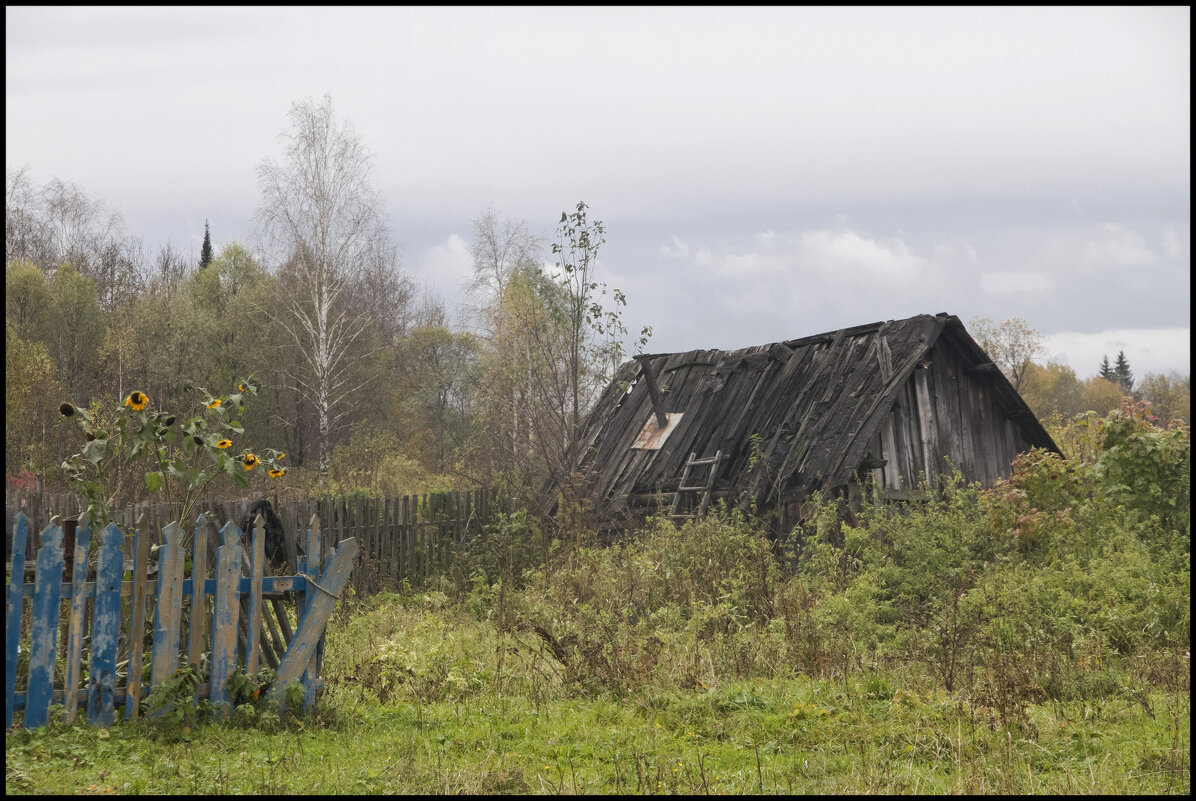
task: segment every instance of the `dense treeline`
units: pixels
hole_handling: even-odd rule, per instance
[[[61,460],[79,448],[78,434],[57,411],[66,399],[103,427],[132,391],[146,393],[150,410],[184,414],[252,376],[262,391],[237,424],[246,431],[236,446],[286,453],[287,479],[269,487],[284,494],[361,491],[399,494],[462,486],[501,485],[517,496],[565,478],[562,456],[589,401],[622,356],[621,294],[596,279],[596,259],[604,238],[602,222],[588,219],[585,203],[562,214],[550,250],[526,225],[485,211],[474,223],[470,317],[454,322],[445,306],[400,268],[376,192],[370,187],[369,155],[351,127],[336,122],[328,99],[294,104],[281,161],[264,160],[257,170],[262,195],[252,242],[228,240],[214,248],[209,226],[200,258],[192,260],[169,243],[152,256],[106,204],[61,179],[35,186],[24,169],[6,172],[6,474],[52,487],[62,483]]]

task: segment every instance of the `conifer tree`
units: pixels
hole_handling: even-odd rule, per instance
[[[1114,374],[1124,393],[1128,394],[1132,391],[1134,382],[1133,375],[1123,351],[1119,351],[1114,367]]]
[[[1100,365],[1098,374],[1100,378],[1113,382],[1116,382],[1116,376],[1106,354],[1105,354]]]
[[[201,270],[207,267],[211,262],[213,257],[212,252],[212,247],[210,237],[209,223],[205,219],[205,234],[201,250],[201,255],[199,265]]]

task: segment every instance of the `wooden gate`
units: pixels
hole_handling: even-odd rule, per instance
[[[300,557],[296,576],[264,576],[264,522],[257,518],[246,564],[240,529],[230,522],[223,527],[211,578],[207,566],[209,525],[201,514],[194,528],[189,572],[183,547],[184,531],[174,522],[163,527],[154,580],[149,578],[149,540],[141,528],[136,528],[133,563],[127,565],[122,548],[124,534],[114,523],[99,531],[94,576],[88,575],[91,534],[87,527],[78,530],[67,580],[62,528],[51,523],[41,533],[34,582],[24,582],[28,519],[21,513],[15,521],[6,615],[6,728],[12,728],[15,710],[23,710],[23,727],[33,730],[47,723],[51,704],[64,705],[66,722],[75,719],[79,702],[86,702],[88,722],[108,727],[122,706],[125,718],[136,719],[141,699],[172,675],[182,661],[199,668],[207,650],[210,679],[198,686],[196,698],[206,698],[229,714],[232,704],[225,685],[235,669],[256,676],[264,651],[277,666],[275,679],[267,693],[279,704],[284,687],[297,678],[305,685],[304,708],[310,709],[322,684],[319,674],[326,623],[349,577],[358,548],[355,538],[346,539],[323,561],[318,517],[313,516],[307,532],[306,557]],[[128,632],[123,682],[117,666],[121,630]],[[278,600],[294,600],[297,626],[292,630]],[[142,682],[143,654],[148,639],[150,646],[149,681]],[[152,639],[146,632],[147,601],[154,605]],[[81,687],[83,646],[87,639],[87,686]],[[263,614],[265,599],[274,604],[275,618]],[[59,629],[66,635],[59,652]]]

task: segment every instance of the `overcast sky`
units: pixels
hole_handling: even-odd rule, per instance
[[[57,176],[123,213],[127,229],[154,248],[168,241],[197,257],[206,218],[217,248],[233,238],[250,242],[259,195],[255,167],[265,158],[279,159],[291,103],[330,94],[337,117],[351,122],[374,155],[375,176],[405,268],[453,305],[470,270],[471,222],[488,207],[549,239],[561,214],[583,199],[607,228],[600,278],[628,293],[627,327],[654,326],[649,352],[750,346],[921,313],[1023,318],[1049,337],[1047,354],[1088,377],[1102,356],[1124,350],[1135,373],[1190,370],[1190,8],[953,9],[699,8],[6,8],[6,162],[41,184]]]

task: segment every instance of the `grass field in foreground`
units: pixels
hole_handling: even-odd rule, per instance
[[[926,698],[901,689],[890,691],[883,680],[818,681],[799,678],[735,683],[699,692],[642,693],[628,698],[555,699],[536,703],[526,698],[482,694],[461,702],[383,704],[346,695],[325,699],[323,720],[293,721],[269,731],[210,722],[185,732],[161,730],[150,724],[120,725],[106,732],[82,725],[53,725],[37,733],[15,732],[6,737],[6,793],[294,794],[299,793],[1163,793],[1186,794],[1190,787],[1189,696],[1155,694],[1146,706],[1117,704],[1100,710],[1041,706],[1029,709],[1029,723],[1008,729],[940,694]]]

